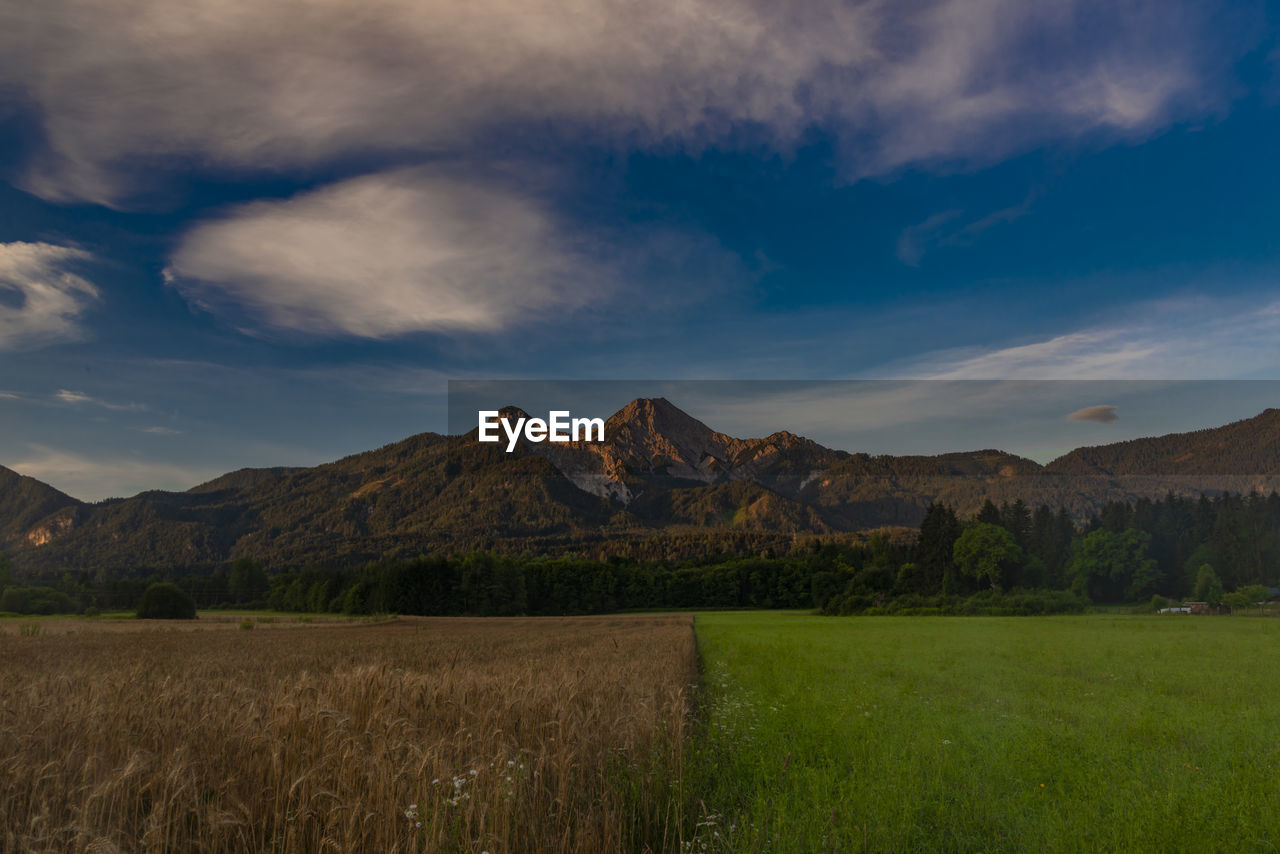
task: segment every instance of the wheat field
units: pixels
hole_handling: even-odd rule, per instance
[[[682,828],[682,743],[698,666],[691,618],[685,615],[550,619],[400,619],[376,625],[304,626],[274,631],[80,630],[70,634],[0,634],[0,845],[7,852],[588,852],[666,850],[679,847]]]

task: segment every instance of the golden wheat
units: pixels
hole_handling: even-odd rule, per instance
[[[556,619],[403,619],[377,625],[299,627],[273,632],[149,631],[0,636],[0,845],[7,851],[108,852],[352,852],[591,852],[668,849],[679,846],[681,744],[697,662],[690,617],[633,617]]]

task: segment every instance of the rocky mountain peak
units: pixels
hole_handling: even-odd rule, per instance
[[[656,467],[670,467],[673,475],[698,477],[697,472],[705,472],[709,465],[724,465],[745,446],[741,440],[713,430],[664,398],[640,398],[630,402],[606,421],[606,441],[619,455],[645,461]]]
[[[628,426],[656,434],[663,433],[688,433],[695,432],[705,434],[714,433],[711,429],[664,398],[637,398],[629,403],[609,418],[606,423],[606,435]]]
[[[508,405],[501,407],[498,411],[498,418],[507,419],[513,422],[522,418],[527,419],[530,415],[518,406],[512,405]]]

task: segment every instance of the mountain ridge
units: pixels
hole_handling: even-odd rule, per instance
[[[320,561],[354,563],[395,555],[491,548],[570,550],[590,544],[687,537],[692,532],[802,536],[851,532],[886,525],[915,526],[934,500],[971,514],[986,500],[1050,504],[1082,518],[1108,501],[1180,493],[1280,487],[1280,409],[1209,430],[1078,449],[1046,465],[996,449],[934,455],[880,456],[831,449],[783,429],[759,438],[740,439],[715,430],[663,398],[638,398],[605,420],[605,442],[533,443],[520,439],[511,454],[502,445],[477,443],[475,432],[458,436],[425,433],[310,468],[273,467],[232,471],[183,492],[151,491],[89,505],[35,480],[0,467],[0,548],[11,553],[18,567],[39,572],[72,569],[116,572],[219,565],[240,555],[282,565]],[[1264,467],[1252,473],[1237,470],[1250,460]]]
[[[1077,448],[1048,463],[1045,470],[1057,474],[1194,475],[1247,475],[1263,473],[1280,473],[1280,409],[1268,408],[1260,414],[1217,427],[1134,439],[1103,445]]]

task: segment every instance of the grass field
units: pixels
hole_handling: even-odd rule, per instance
[[[632,617],[506,620],[414,619],[367,625],[293,626],[287,630],[241,632],[222,622],[132,623],[134,629],[45,622],[38,634],[0,633],[0,851],[281,852],[541,851],[580,852],[678,848],[681,750],[696,662],[690,617]]]
[[[406,619],[366,624],[271,620],[241,632],[242,616],[174,624],[91,620],[43,621],[36,632],[0,630],[0,852],[280,851],[497,852],[1142,851],[1277,851],[1280,839],[1280,620],[1102,615],[1054,618],[822,618],[790,613],[705,613],[696,619],[703,668],[700,690],[691,617],[642,615],[562,619]]]
[[[1280,841],[1280,622],[1264,619],[1103,616],[1051,618],[818,618],[788,613],[700,615],[697,628],[704,661],[706,736],[689,773],[706,806],[692,850],[774,851],[1276,851]]]

